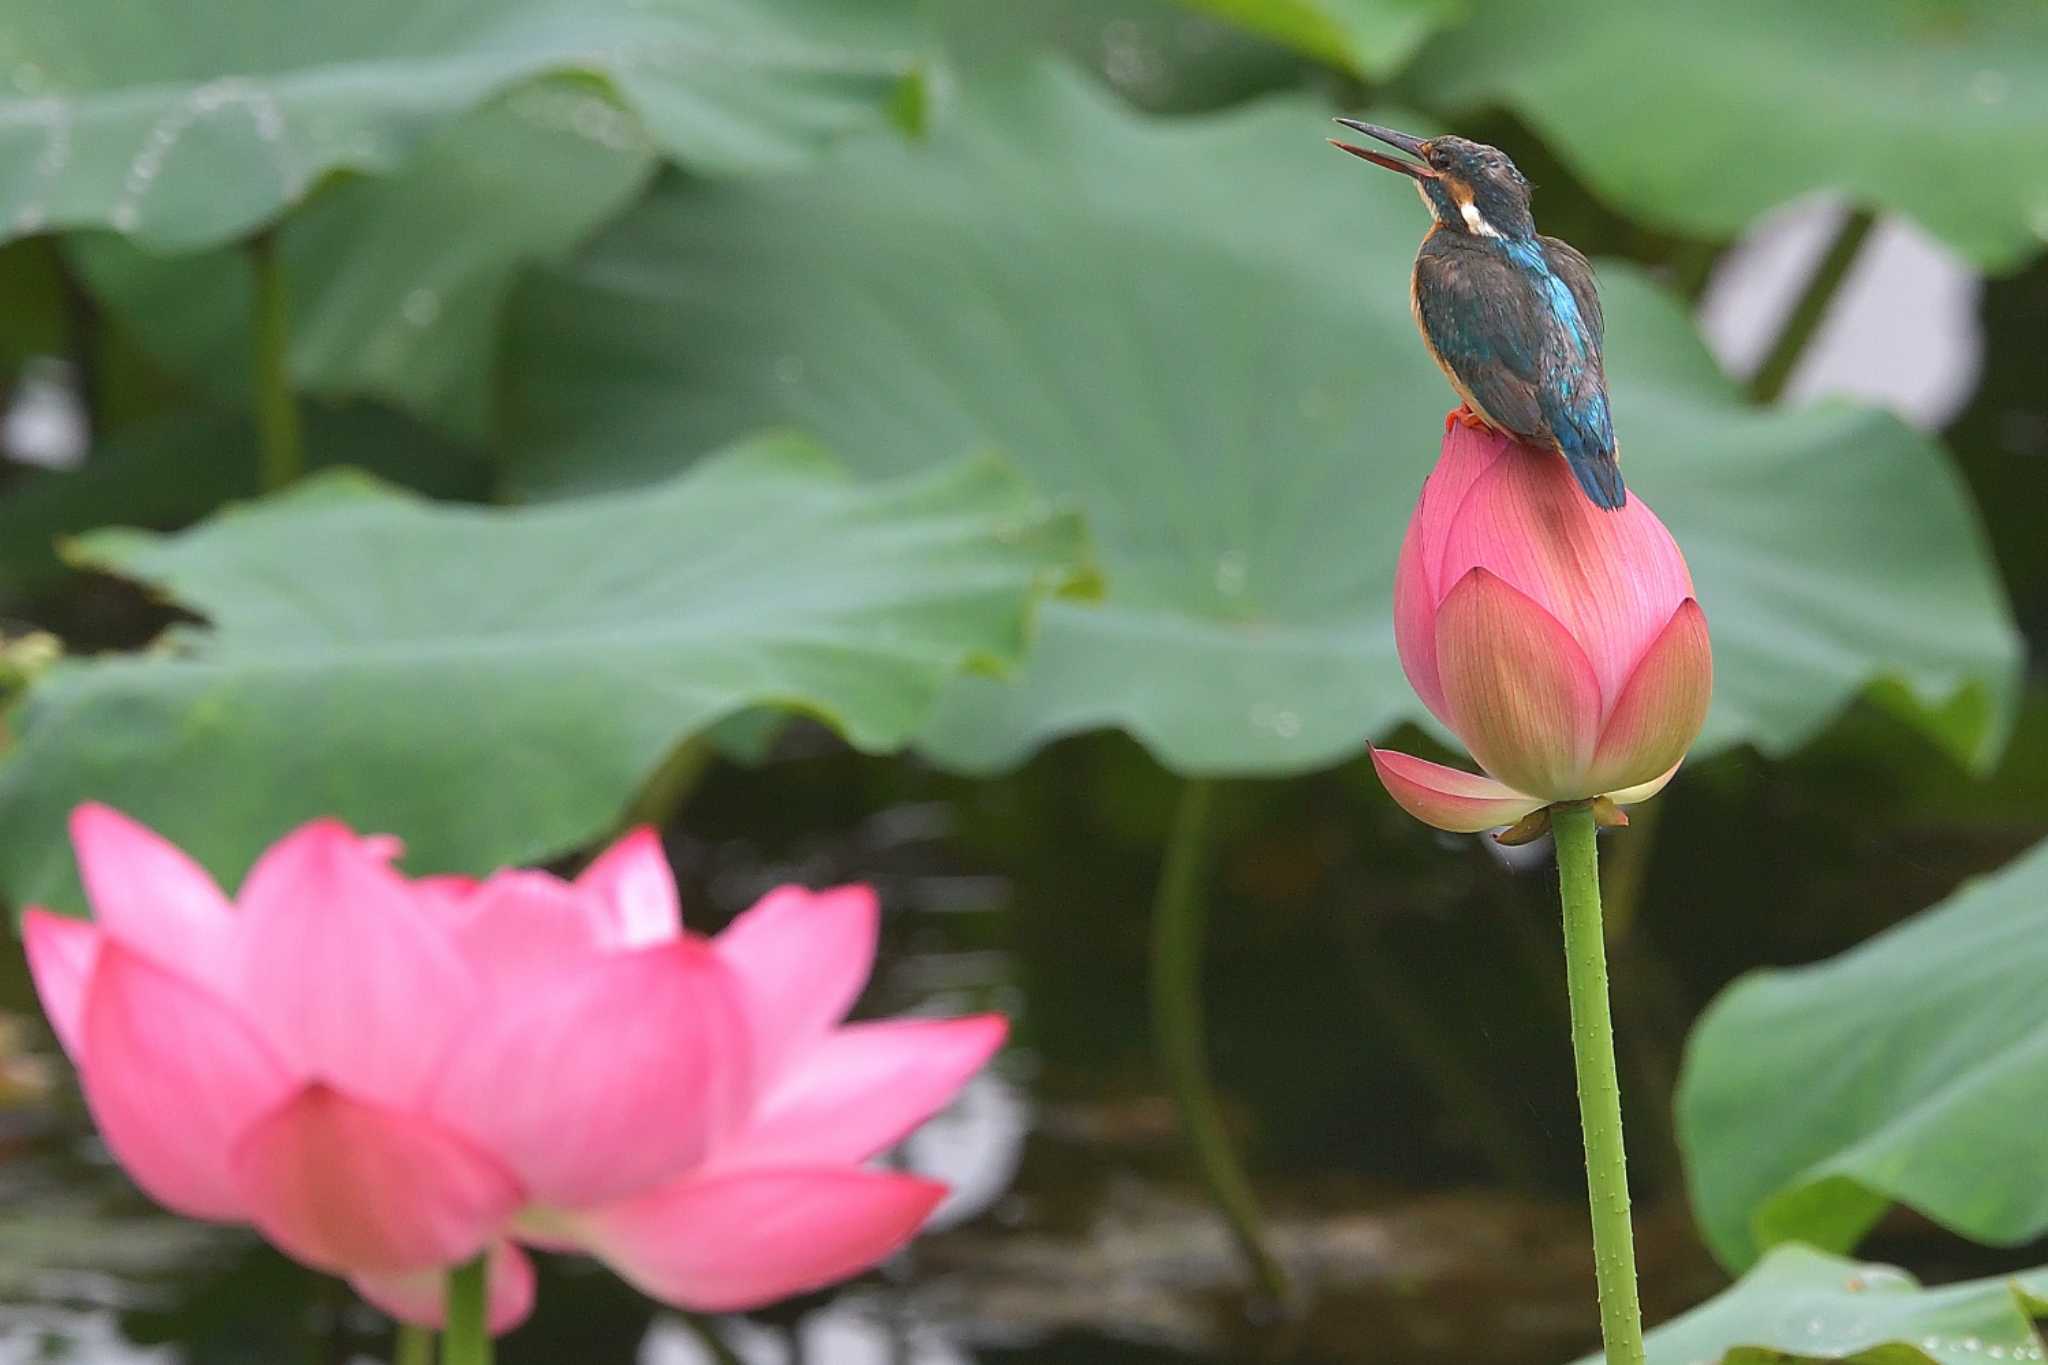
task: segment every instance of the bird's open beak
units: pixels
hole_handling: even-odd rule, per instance
[[[1406,161],[1331,138],[1331,145],[1382,167],[1408,175],[1419,180],[1436,178],[1437,172],[1425,163]],[[1410,135],[1349,118],[1339,117],[1335,122],[1358,131],[1418,158],[1426,157],[1424,142]]]

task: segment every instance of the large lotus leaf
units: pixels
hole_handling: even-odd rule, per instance
[[[981,459],[873,486],[850,483],[809,445],[772,438],[721,456],[668,483],[623,496],[520,511],[440,504],[330,476],[286,496],[242,507],[177,536],[122,531],[90,538],[81,551],[94,562],[153,584],[210,621],[210,629],[179,630],[156,652],[69,664],[48,675],[13,718],[19,743],[0,772],[0,883],[11,902],[77,903],[63,833],[65,814],[79,800],[107,800],[162,830],[230,877],[289,825],[324,812],[406,837],[414,868],[478,869],[559,854],[601,834],[678,742],[749,706],[793,708],[821,715],[863,750],[894,749],[924,725],[942,681],[964,667],[1007,667],[1022,654],[1035,593],[1073,572],[1081,545],[1077,519],[1050,511],[997,463]]]
[[[1204,10],[1291,45],[1323,61],[1351,68],[1376,80],[1389,76],[1408,60],[1430,33],[1456,20],[1465,10],[1465,0],[1182,0],[1192,8]]]
[[[1983,1365],[1987,1361],[2041,1362],[2044,1346],[2032,1319],[2048,1312],[2048,1270],[1922,1289],[1912,1277],[1888,1265],[1862,1264],[1792,1244],[1777,1250],[1733,1288],[1651,1333],[1646,1343],[1648,1365],[1792,1365],[1796,1362],[1852,1362],[1856,1365]],[[1589,1356],[1579,1365],[1596,1365],[1601,1357]]]
[[[567,251],[621,209],[642,187],[657,158],[637,119],[585,83],[537,82],[454,122],[390,177],[349,180],[315,199],[277,228],[288,297],[291,373],[303,393],[383,397],[471,436],[485,432],[503,303],[519,266]],[[248,255],[233,245],[190,256],[159,255],[110,232],[73,238],[68,252],[100,301],[162,362],[242,410],[251,404],[251,274]]]
[[[1134,106],[1160,114],[1211,111],[1275,89],[1299,88],[1310,69],[1308,61],[1294,49],[1211,15],[1191,12],[1186,0],[1035,0],[1023,6],[1012,0],[936,0],[932,17],[953,80],[974,89],[989,70],[1058,52],[1096,75]]]
[[[1772,1243],[1795,1238],[1835,1249],[1848,1249],[1893,1201],[1906,1204],[1969,1237],[2007,1245],[2048,1234],[2048,1153],[2040,1117],[2048,1112],[2048,1015],[2041,1006],[2048,969],[2048,844],[2007,869],[1834,960],[1801,969],[1759,972],[1740,981],[1715,1002],[1694,1033],[1677,1102],[1696,1213],[1715,1252],[1729,1265],[1746,1265]]]
[[[1427,49],[1406,80],[1415,97],[1447,110],[1502,102],[1519,112],[1608,202],[1646,220],[1703,236],[1731,237],[1768,208],[1809,192],[1835,190],[1912,217],[1963,254],[1989,268],[2010,268],[2048,243],[2048,6],[2025,0],[1740,0],[1733,3],[1628,3],[1624,0],[1477,0],[1471,20]]]
[[[245,234],[337,171],[389,173],[431,132],[499,92],[542,74],[581,74],[604,81],[642,119],[658,146],[694,166],[722,172],[784,165],[830,134],[883,123],[889,98],[917,62],[913,0],[531,0],[363,0],[333,4],[236,0],[0,0],[0,234],[106,226],[164,249],[196,247]]]
[[[1425,219],[1405,183],[1324,147],[1327,112],[1291,97],[1200,120],[1160,122],[1128,114],[1079,79],[1048,67],[1013,85],[985,82],[944,131],[918,147],[874,139],[807,177],[703,185],[673,179],[566,268],[543,272],[514,308],[507,354],[515,485],[558,494],[661,477],[677,458],[765,422],[812,428],[866,469],[903,470],[980,442],[1007,450],[1046,488],[1085,505],[1110,584],[1102,606],[1053,605],[1031,662],[1013,679],[955,685],[926,746],[949,765],[981,770],[1015,762],[1052,737],[1093,727],[1124,727],[1175,769],[1212,774],[1287,773],[1326,765],[1420,710],[1393,655],[1390,598],[1398,542],[1452,400],[1410,321],[1406,277]],[[1797,745],[1873,678],[1898,677],[1928,703],[1964,694],[1944,735],[1973,758],[1995,751],[2013,700],[2018,642],[1968,503],[1939,449],[1886,415],[1838,404],[1778,413],[1749,408],[1708,358],[1678,305],[1628,269],[1604,270],[1614,395],[1632,486],[1663,513],[1691,555],[1718,647],[1718,699],[1706,744]]]

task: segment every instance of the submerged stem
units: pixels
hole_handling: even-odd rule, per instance
[[[624,823],[628,826],[648,825],[660,830],[670,824],[702,782],[718,755],[709,738],[700,734],[680,743],[644,783],[629,805]]]
[[[393,1365],[434,1365],[434,1335],[430,1330],[410,1324],[400,1323],[397,1329]]]
[[[717,1365],[744,1365],[740,1358],[726,1342],[704,1315],[684,1311],[681,1315],[681,1321]]]
[[[252,331],[255,414],[260,450],[260,487],[267,493],[293,482],[303,472],[304,454],[299,412],[289,376],[289,329],[286,286],[275,231],[265,231],[252,239],[249,247],[254,280]]]
[[[1594,814],[1588,804],[1554,806],[1552,814],[1559,871],[1573,1044],[1584,1142],[1602,1332],[1608,1365],[1642,1365],[1645,1357],[1634,1252],[1615,1049],[1609,1004],[1605,941],[1602,928]]]
[[[1155,1039],[1204,1182],[1263,1291],[1277,1303],[1287,1303],[1289,1286],[1285,1272],[1266,1246],[1257,1202],[1225,1128],[1208,1075],[1200,989],[1206,919],[1205,875],[1211,784],[1192,778],[1182,788],[1167,848],[1154,910],[1152,984]]]
[[[1851,208],[1788,314],[1771,348],[1748,382],[1749,394],[1757,403],[1773,403],[1782,395],[1814,335],[1818,332],[1836,295],[1875,224],[1875,212],[1865,207]]]
[[[487,1322],[488,1300],[488,1255],[488,1251],[450,1271],[448,1279],[442,1365],[490,1365],[494,1349]]]

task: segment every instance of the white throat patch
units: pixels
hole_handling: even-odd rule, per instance
[[[1460,200],[1461,215],[1469,230],[1477,235],[1498,238],[1501,234],[1485,219],[1471,199]]]

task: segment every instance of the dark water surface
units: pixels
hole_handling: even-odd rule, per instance
[[[1360,765],[1300,782],[1225,784],[1220,793],[1207,994],[1216,1077],[1272,1218],[1275,1245],[1311,1293],[1292,1320],[1251,1302],[1221,1226],[1197,1198],[1146,1039],[1147,905],[1175,784],[1126,741],[1105,736],[1059,745],[1017,776],[979,784],[847,754],[821,733],[798,729],[761,768],[720,767],[693,795],[668,835],[692,927],[710,931],[776,881],[876,881],[887,905],[884,955],[862,1013],[1007,1011],[1016,1039],[993,1071],[897,1158],[959,1187],[940,1227],[898,1262],[842,1291],[759,1315],[690,1325],[579,1260],[546,1257],[538,1314],[502,1346],[501,1361],[708,1365],[707,1329],[749,1365],[958,1365],[1261,1361],[1561,1364],[1593,1344],[1595,1328],[1553,893],[1546,865],[1516,871],[1478,840],[1436,836],[1395,812]],[[2048,706],[2038,696],[2016,745],[2013,775],[1977,789],[1875,710],[1859,710],[1802,758],[1775,766],[1738,753],[1700,764],[1666,796],[1656,824],[1608,838],[1604,852],[1644,887],[1615,963],[1648,1312],[1662,1318],[1724,1283],[1691,1232],[1666,1113],[1684,1030],[1713,991],[1744,967],[1824,956],[1925,905],[2048,831],[2048,796],[2019,792],[2026,754],[2048,748]],[[52,1095],[0,1113],[0,1363],[347,1362],[388,1357],[385,1325],[341,1290],[238,1234],[156,1215],[100,1153],[48,1035],[31,1024],[23,1042],[56,1073]],[[1999,1264],[1899,1219],[1877,1247],[1935,1278]],[[0,971],[0,1011],[35,1019],[18,953]]]

